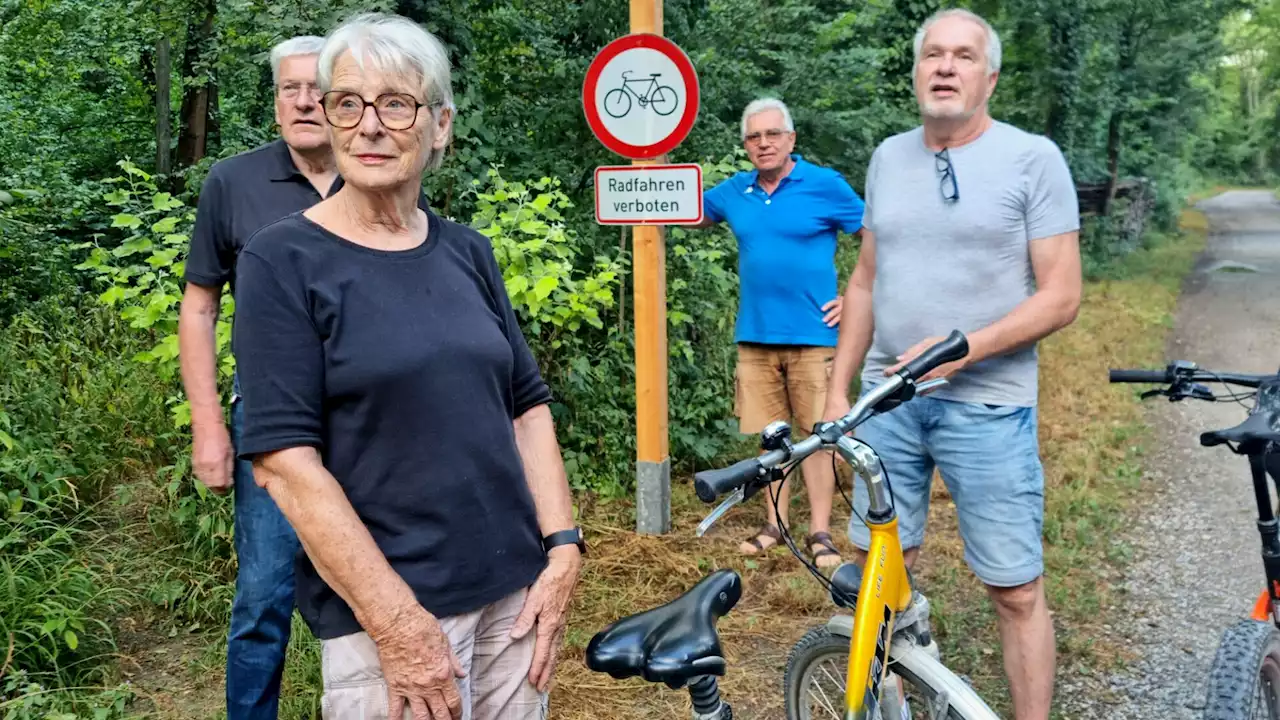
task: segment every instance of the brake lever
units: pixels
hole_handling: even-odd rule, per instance
[[[1216,397],[1213,393],[1207,386],[1200,383],[1193,383],[1191,386],[1190,396],[1197,399],[1212,401],[1216,401]]]
[[[745,486],[741,486],[733,492],[697,526],[696,533],[696,537],[702,537],[710,527],[734,506],[743,501],[747,497],[744,490]]]
[[[923,395],[948,384],[949,384],[948,378],[940,377],[916,384],[915,395]]]
[[[780,468],[771,468],[767,476],[769,480],[753,480],[737,488],[698,525],[696,532],[696,537],[702,537],[710,527],[734,506],[751,497],[774,482],[782,479],[783,473]]]

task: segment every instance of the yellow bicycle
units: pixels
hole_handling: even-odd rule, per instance
[[[729,496],[696,530],[699,537],[730,508],[785,477],[785,473],[816,451],[833,448],[867,485],[870,502],[866,520],[871,536],[866,571],[851,563],[842,564],[829,579],[807,561],[783,528],[785,544],[828,589],[834,604],[854,614],[837,614],[823,625],[812,629],[792,648],[785,673],[784,688],[788,720],[905,720],[912,718],[963,720],[997,720],[997,716],[968,683],[944,666],[929,629],[929,600],[914,587],[903,560],[889,478],[873,448],[847,434],[872,416],[888,411],[946,381],[916,382],[935,367],[964,357],[969,350],[966,337],[957,330],[865,394],[841,420],[820,424],[807,439],[792,444],[787,423],[773,423],[761,433],[763,454],[724,468],[695,474],[695,488],[701,501],[710,503],[729,492]],[[730,569],[712,573],[672,602],[612,623],[593,637],[585,653],[588,668],[620,679],[635,676],[690,691],[694,720],[732,720],[731,706],[720,697],[716,677],[725,675],[726,667],[715,622],[730,611],[741,596],[741,577]]]

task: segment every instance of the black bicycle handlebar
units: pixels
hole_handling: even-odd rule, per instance
[[[1113,383],[1162,383],[1173,382],[1167,371],[1160,371],[1136,369],[1110,369],[1109,374],[1109,381]]]
[[[695,473],[695,491],[700,500],[707,503],[713,502],[717,497],[749,482],[766,472],[764,465],[757,456],[739,462],[726,468],[706,470]]]
[[[966,336],[958,330],[953,330],[947,338],[937,343],[906,364],[900,372],[906,379],[914,381],[941,365],[964,358],[970,352]]]
[[[1171,384],[1179,381],[1190,382],[1221,382],[1245,387],[1256,388],[1264,381],[1278,377],[1274,374],[1257,374],[1223,373],[1185,367],[1178,367],[1175,363],[1163,370],[1137,369],[1109,369],[1109,380],[1113,383],[1140,383]]]

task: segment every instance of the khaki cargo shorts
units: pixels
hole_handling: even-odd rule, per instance
[[[518,641],[511,641],[509,632],[521,610],[526,591],[522,590],[470,614],[437,618],[467,675],[458,681],[463,707],[463,720],[545,720],[548,710],[547,695],[540,692],[526,679],[532,664],[536,629]],[[323,679],[322,716],[325,720],[390,720],[388,689],[381,670],[376,645],[366,632],[322,641],[322,675]],[[407,703],[402,720],[411,720],[412,715]]]
[[[735,413],[738,417],[740,433],[757,434],[772,421],[782,420],[792,424],[792,438],[801,438],[811,434],[814,425],[821,421],[836,348],[807,346],[772,346],[742,343],[738,347],[738,361],[735,374]]]

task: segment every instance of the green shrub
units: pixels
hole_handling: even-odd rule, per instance
[[[13,638],[13,669],[27,673],[31,682],[70,686],[99,681],[101,666],[91,661],[114,649],[109,619],[116,616],[127,599],[124,588],[111,589],[102,576],[100,542],[111,532],[92,520],[119,487],[137,479],[175,450],[154,376],[136,371],[126,358],[141,348],[140,339],[106,308],[65,304],[40,303],[19,314],[0,330],[0,440],[0,643],[3,656]],[[32,697],[14,703],[1,717],[28,717],[18,713],[23,707],[53,712],[53,697],[38,701]],[[10,682],[5,693],[28,692]]]

